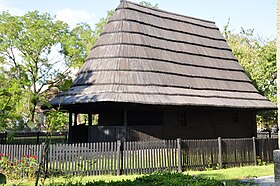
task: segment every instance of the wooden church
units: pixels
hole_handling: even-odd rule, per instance
[[[84,64],[78,72],[70,91],[60,93],[50,103],[55,107],[59,106],[69,112],[69,130],[70,142],[87,142],[124,140],[128,141],[183,138],[182,139],[225,137],[223,138],[240,137],[251,137],[256,136],[256,112],[264,110],[276,109],[276,106],[258,92],[240,65],[214,22],[181,15],[157,9],[150,8],[127,1],[122,1],[92,49]],[[84,121],[80,121],[79,114],[86,116]],[[93,117],[98,116],[98,122],[93,124]]]

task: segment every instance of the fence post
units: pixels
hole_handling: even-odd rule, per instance
[[[123,159],[122,154],[122,150],[121,146],[122,146],[121,140],[117,140],[117,153],[116,157],[117,163],[117,174],[118,176],[121,175],[122,165],[122,157]]]
[[[255,137],[252,137],[253,145],[254,161],[254,165],[257,166],[257,159],[256,148],[256,144]]]
[[[181,138],[177,138],[177,142],[178,154],[178,172],[182,172],[182,161],[181,146]]]
[[[222,165],[223,161],[222,163],[222,142],[221,137],[218,137],[218,148],[219,152],[218,157],[219,163],[219,167],[221,170],[223,166]]]
[[[45,174],[45,148],[46,150],[45,145],[45,144],[44,141],[41,145],[41,153],[40,151],[41,155],[40,154],[41,158],[39,161],[39,165],[37,166],[39,166],[36,174],[36,179],[35,186],[38,186],[39,182],[39,179],[42,173],[42,170]],[[44,174],[43,176],[45,176]],[[39,155],[38,156],[39,158]]]
[[[279,149],[277,150],[273,150],[273,154],[274,166],[274,175],[275,185],[280,185],[280,151]]]

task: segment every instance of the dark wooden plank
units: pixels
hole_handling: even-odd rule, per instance
[[[62,172],[66,172],[65,165],[65,161],[66,163],[65,158],[64,156],[65,152],[67,157],[67,148],[66,150],[64,144],[61,144],[61,147],[62,151],[60,157],[61,161],[60,162],[61,166],[61,170]]]
[[[86,143],[82,143],[81,155],[82,159],[81,158],[82,163],[81,161],[82,167],[81,166],[82,170],[80,171],[82,171],[82,175],[87,175],[87,172],[86,165],[87,167],[86,163],[87,159],[86,153],[87,149],[86,147]]]
[[[115,174],[115,166],[114,168],[115,162],[115,145],[114,147],[115,142],[111,142],[110,145],[111,145],[110,160],[111,161],[110,168],[110,174],[113,175]]]
[[[96,174],[101,175],[101,161],[100,161],[102,157],[101,156],[101,151],[100,153],[101,145],[99,141],[97,144],[96,142],[97,148],[96,146],[96,150],[98,154],[97,163],[98,161],[97,167],[98,173]]]
[[[101,142],[101,161],[102,159],[101,163],[102,161],[101,168],[102,166],[101,171],[102,169],[101,174],[103,174],[105,173],[105,157],[106,159],[105,154],[105,143],[103,142]]]
[[[151,169],[151,161],[150,146],[150,142],[146,142],[146,154],[147,158],[146,156],[147,166],[147,173],[151,173],[152,172]]]
[[[136,157],[137,151],[135,149],[135,141],[130,142],[132,143],[131,146],[132,150],[131,155],[132,153],[132,174],[134,174],[134,171],[135,173],[137,167],[136,166],[136,161],[137,161]]]
[[[135,171],[138,171],[134,173],[139,173],[140,174],[141,173],[140,162],[140,157],[141,153],[140,149],[139,142],[135,142],[136,150],[137,155],[136,156],[137,162],[136,160],[137,164],[137,170]]]
[[[159,165],[160,159],[159,160],[159,155],[158,151],[159,153],[159,148],[158,144],[160,144],[158,140],[156,144],[155,143],[154,154],[155,167],[154,171],[159,171],[160,163]]]
[[[127,174],[127,143],[129,142],[123,142],[123,166],[122,164],[123,169],[123,173],[126,174]]]
[[[78,148],[78,144],[76,142],[73,146],[72,152],[70,153],[74,154],[73,161],[73,167],[74,165],[73,170],[73,175],[77,175],[78,173],[78,158],[79,154],[76,152]]]
[[[132,142],[127,143],[129,144],[128,156],[129,160],[129,170],[128,174],[132,174],[133,166],[133,160],[132,162],[133,158],[133,156],[132,145],[131,147],[132,143],[131,145]]]
[[[109,142],[106,142],[104,143],[105,147],[104,145],[105,159],[104,166],[105,172],[104,170],[105,174],[109,174],[109,152],[110,154],[109,149]]]

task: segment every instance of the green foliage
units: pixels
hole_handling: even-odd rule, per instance
[[[0,173],[0,184],[6,184],[6,179],[7,181],[6,175],[5,175],[2,173]]]
[[[40,106],[48,100],[48,89],[53,86],[58,86],[62,91],[68,89],[72,82],[69,77],[70,67],[75,67],[80,66],[82,61],[84,61],[93,43],[93,32],[89,26],[85,24],[80,24],[71,30],[66,23],[57,20],[48,13],[41,14],[37,11],[31,11],[22,16],[14,16],[7,12],[0,13],[0,131],[11,129],[12,130],[18,130],[26,126],[30,127],[30,120],[37,126],[36,113],[40,110]]]
[[[22,118],[36,123],[35,118],[35,111],[41,99],[40,94],[44,86],[56,76],[57,71],[53,68],[57,62],[53,62],[49,59],[52,49],[61,42],[62,38],[61,36],[68,32],[67,31],[68,26],[60,21],[54,21],[54,18],[47,13],[41,14],[37,11],[33,11],[21,16],[13,16],[6,12],[0,14],[0,36],[1,40],[0,45],[0,55],[2,59],[2,68],[3,76],[11,81],[13,84],[7,84],[2,87],[5,92],[9,92],[11,99],[15,99],[25,107],[24,113],[27,115]],[[14,103],[11,108],[19,109],[19,104]],[[2,98],[0,102],[4,102]]]
[[[96,42],[100,36],[101,33],[104,29],[110,19],[113,15],[115,11],[114,10],[110,10],[106,12],[108,13],[107,14],[105,18],[101,18],[98,23],[95,24],[94,36],[93,40],[94,38],[94,42]]]
[[[25,90],[22,87],[24,83],[20,79],[10,78],[0,69],[0,131],[18,129],[22,128],[22,127],[24,123],[24,116],[27,116],[26,110],[27,108],[24,104],[25,99],[22,98],[22,94],[26,93],[27,94]]]
[[[142,1],[138,4],[140,4],[147,7],[158,9],[158,4],[152,5],[150,2],[146,1]]]
[[[65,41],[63,43],[63,48],[61,52],[68,57],[66,58],[68,65],[68,66],[77,67],[81,67],[83,64],[90,51],[91,47],[92,47],[95,40],[94,37],[94,33],[90,26],[89,25],[84,23],[80,23],[73,29],[64,37]]]
[[[107,182],[101,181],[93,182],[89,182],[84,184],[80,182],[74,183],[70,183],[60,184],[63,185],[72,185],[97,186],[107,186],[111,185],[122,186],[165,186],[182,185],[203,186],[223,186],[224,184],[223,182],[212,179],[206,178],[202,178],[198,176],[185,175],[180,173],[156,173],[154,174],[145,176],[137,178],[133,181],[129,180],[117,181]]]
[[[265,40],[261,38],[255,36],[253,30],[247,30],[241,29],[240,33],[235,33],[228,29],[228,24],[224,29],[223,34],[227,41],[235,56],[244,69],[249,78],[251,79],[254,85],[260,93],[268,98],[272,102],[276,103],[276,54],[276,44],[275,40]],[[276,125],[276,111],[267,111],[259,114],[258,118],[258,124],[262,124],[266,126]]]
[[[65,124],[69,122],[67,114],[60,111],[56,109],[52,108],[46,113],[47,117],[46,126],[44,126],[44,128],[47,132],[60,131],[61,131],[66,128]]]

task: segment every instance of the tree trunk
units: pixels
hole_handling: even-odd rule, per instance
[[[277,53],[276,57],[277,61],[276,60],[277,64],[277,96],[278,114],[278,128],[280,129],[280,0],[277,0],[276,11],[276,27],[277,31],[276,36],[277,40],[276,38]],[[278,133],[278,143],[280,149],[280,131]]]

